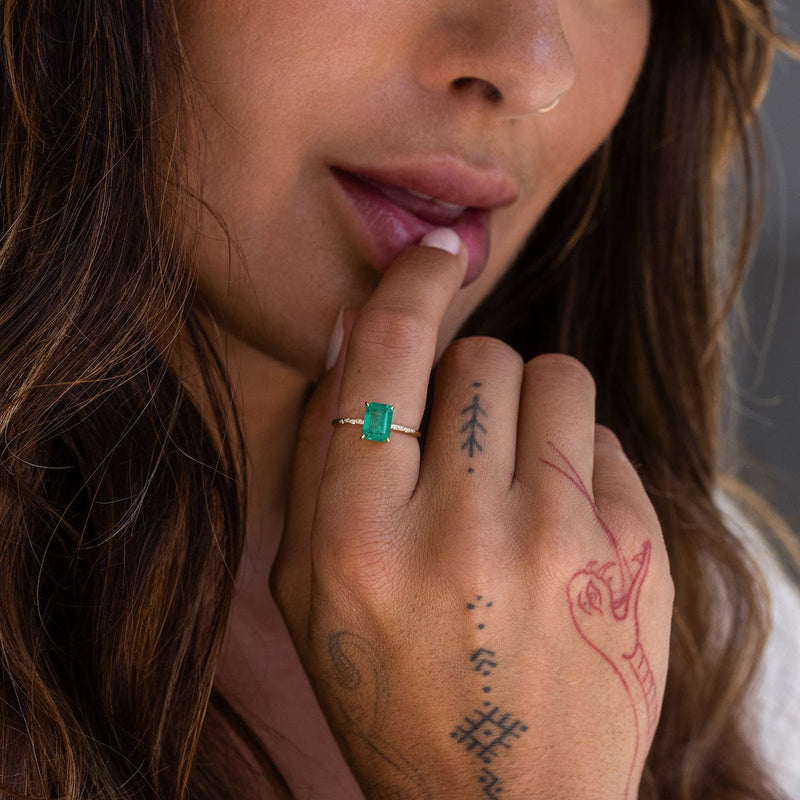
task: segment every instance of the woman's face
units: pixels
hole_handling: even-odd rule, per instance
[[[330,331],[341,306],[362,304],[394,256],[433,227],[448,224],[460,232],[470,251],[469,284],[459,292],[440,331],[443,346],[499,279],[558,190],[607,136],[622,112],[642,64],[649,31],[648,0],[203,0],[178,3],[179,24],[198,89],[199,120],[186,135],[193,186],[211,211],[202,210],[196,264],[202,294],[229,332],[314,377],[322,367]],[[236,246],[232,251],[216,218],[223,219]],[[560,97],[555,109],[541,113]]]

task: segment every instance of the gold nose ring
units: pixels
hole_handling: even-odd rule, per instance
[[[541,114],[547,113],[555,109],[559,104],[561,100],[561,96],[556,97],[554,101],[548,105],[544,107],[537,109],[538,113],[543,113]]]

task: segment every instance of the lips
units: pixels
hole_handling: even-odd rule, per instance
[[[462,216],[469,206],[446,202],[424,193],[415,190],[405,189],[362,176],[350,176],[361,181],[374,191],[383,196],[396,205],[424,221],[437,226],[448,226],[453,224]]]
[[[445,163],[426,166],[379,171],[354,168],[333,168],[333,173],[342,191],[346,212],[356,230],[356,235],[368,259],[378,271],[384,271],[399,254],[436,227],[449,226],[459,234],[470,255],[464,285],[473,282],[484,269],[488,258],[490,243],[489,217],[491,210],[513,203],[517,195],[514,187],[503,175],[477,172],[458,163]]]

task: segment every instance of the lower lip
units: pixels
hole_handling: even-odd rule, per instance
[[[335,171],[334,175],[349,201],[350,209],[355,211],[356,225],[362,241],[366,248],[368,260],[382,273],[408,247],[416,244],[430,231],[438,227],[421,219],[397,205],[367,185],[348,173]],[[489,212],[484,209],[469,208],[454,222],[448,226],[458,234],[467,249],[469,257],[464,286],[476,280],[485,268],[488,258],[490,242],[488,219]]]

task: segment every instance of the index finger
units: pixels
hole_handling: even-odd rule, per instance
[[[365,402],[392,406],[392,422],[417,430],[423,417],[440,325],[449,304],[463,283],[468,255],[457,234],[449,229],[436,229],[424,237],[419,246],[408,249],[390,266],[376,290],[361,310],[350,335],[339,397],[340,418],[359,419],[364,417]],[[389,502],[405,502],[415,489],[419,471],[419,445],[413,436],[393,431],[388,442],[362,440],[361,428],[343,423],[334,433],[328,453],[326,471],[344,478],[337,491],[347,493],[365,485],[378,489],[374,494]]]

